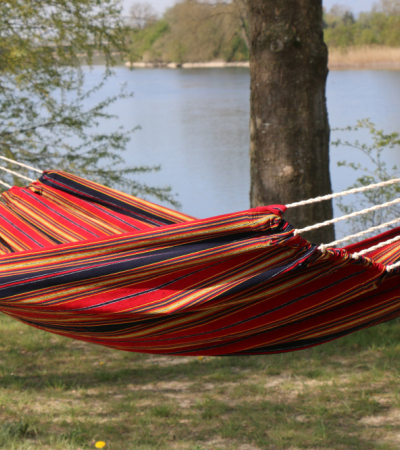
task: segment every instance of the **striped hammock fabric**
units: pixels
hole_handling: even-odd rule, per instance
[[[1,195],[0,208],[0,311],[26,324],[61,335],[126,351],[181,355],[247,355],[290,351],[310,347],[400,316],[400,270],[386,271],[385,266],[400,260],[400,243],[391,244],[357,260],[351,259],[350,254],[400,234],[400,227],[344,249],[329,249],[323,253],[299,235],[295,236],[292,228],[282,217],[286,206],[276,205],[199,220],[60,171],[46,171],[38,181],[25,188],[14,187]]]

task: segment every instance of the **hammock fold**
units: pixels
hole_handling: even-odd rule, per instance
[[[244,355],[291,351],[318,345],[360,329],[384,322],[400,315],[400,269],[386,272],[386,266],[400,260],[400,243],[391,244],[357,260],[351,259],[351,253],[398,235],[400,227],[371,239],[340,249],[329,249],[323,254],[317,247],[293,232],[293,227],[282,218],[286,208],[282,205],[274,205],[200,220],[60,171],[46,171],[40,179],[26,188],[12,188],[1,196],[0,213],[0,311],[26,324],[61,335],[127,351],[181,355]]]

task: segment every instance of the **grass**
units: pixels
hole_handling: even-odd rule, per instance
[[[33,329],[0,314],[1,339],[0,350],[0,449],[27,450],[39,449],[64,450],[94,449],[97,441],[105,441],[105,450],[152,450],[175,449],[200,450],[228,449],[237,450],[278,449],[381,450],[399,449],[400,442],[400,322],[394,321],[310,350],[287,354],[250,357],[197,358],[153,356],[120,352],[60,337]]]
[[[363,46],[359,47],[349,47],[344,49],[336,48],[329,48],[329,68],[346,68],[348,67],[369,68],[400,68],[400,48],[396,48],[383,46]]]

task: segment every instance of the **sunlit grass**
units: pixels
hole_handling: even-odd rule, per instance
[[[0,315],[2,334],[0,346],[0,449],[27,450],[37,449],[70,450],[103,448],[107,450],[150,450],[177,449],[198,450],[221,449],[244,450],[271,449],[378,449],[383,450],[398,449],[400,445],[400,323],[394,321],[310,350],[293,353],[252,357],[190,358],[163,357],[120,352],[67,339],[33,329]]]

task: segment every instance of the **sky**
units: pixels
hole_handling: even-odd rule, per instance
[[[340,4],[345,6],[349,9],[355,14],[364,11],[369,11],[377,0],[323,0],[324,7],[329,10],[332,5],[336,4]],[[167,8],[173,5],[177,1],[173,0],[122,0],[123,5],[125,14],[128,14],[131,5],[136,2],[146,2],[151,4],[157,12],[161,15],[165,10]]]

